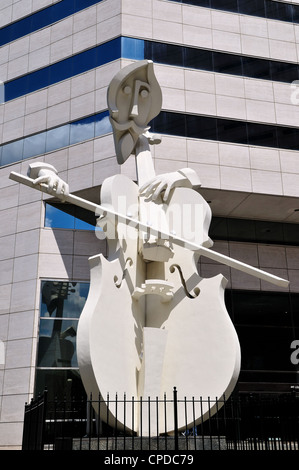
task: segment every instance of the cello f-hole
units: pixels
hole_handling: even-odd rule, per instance
[[[127,268],[128,266],[132,266],[133,262],[132,258],[129,257],[126,261],[121,280],[119,282],[119,279],[117,275],[114,276],[114,283],[117,288],[120,288],[124,279],[126,275],[128,270]]]
[[[176,264],[172,264],[169,269],[171,273],[174,273],[177,268],[181,281],[182,285],[186,294],[188,298],[194,299],[197,298],[200,293],[200,291],[199,287],[195,287],[193,290],[193,292],[189,292],[189,291],[187,288],[186,282],[185,280],[180,266]]]

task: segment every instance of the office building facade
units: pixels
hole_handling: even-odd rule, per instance
[[[202,182],[201,193],[210,204],[213,214],[210,232],[215,250],[290,280],[289,288],[283,289],[204,258],[200,260],[198,267],[201,277],[210,277],[222,273],[228,280],[226,304],[239,336],[242,352],[242,366],[238,386],[239,393],[287,393],[298,384],[299,311],[299,88],[299,1],[249,0],[101,0],[1,0],[0,11],[0,347],[0,449],[20,448],[22,438],[24,404],[47,387],[51,396],[79,395],[83,392],[76,356],[76,327],[90,287],[88,257],[98,253],[106,254],[106,242],[95,236],[93,215],[68,205],[63,206],[52,198],[8,179],[11,171],[26,174],[30,163],[40,161],[52,164],[69,184],[71,192],[94,202],[100,202],[100,187],[105,178],[120,172],[136,180],[134,158],[121,166],[117,164],[106,102],[107,85],[118,70],[135,60],[152,59],[163,94],[162,112],[152,123],[152,129],[162,134],[162,143],[153,149],[156,172],[161,173],[188,167],[195,169]]]

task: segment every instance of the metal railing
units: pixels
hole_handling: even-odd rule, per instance
[[[272,395],[257,394],[232,396],[229,400],[204,398],[179,399],[175,387],[172,398],[139,399],[123,397],[88,399],[77,400],[49,401],[46,390],[43,395],[25,406],[23,438],[23,449],[50,450],[206,450],[299,450],[299,398],[296,394]],[[198,407],[205,411],[206,420],[202,422],[194,421]],[[168,420],[172,421],[172,432],[167,431]]]

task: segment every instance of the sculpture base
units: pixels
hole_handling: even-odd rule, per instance
[[[227,450],[227,446],[225,437],[219,436],[204,437],[184,436],[178,436],[178,448],[176,448],[175,437],[166,436],[168,437],[160,436],[158,437],[133,437],[124,437],[92,438],[73,439],[72,446],[72,450],[96,450],[113,451],[134,450],[138,451],[142,450],[147,451],[163,451],[186,450],[192,451],[199,450]]]

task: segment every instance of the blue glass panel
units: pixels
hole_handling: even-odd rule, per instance
[[[76,11],[78,11],[93,5],[96,3],[94,0],[74,0],[75,7],[74,5],[75,12]]]
[[[31,27],[31,17],[29,16],[13,23],[10,26],[10,39],[11,41],[21,37],[30,33]]]
[[[100,66],[104,64],[114,60],[121,57],[121,38],[116,38],[112,40],[97,47],[97,49],[96,66]]]
[[[75,221],[74,215],[64,212],[53,206],[49,204],[46,204],[45,209],[45,227],[57,228],[74,229]],[[74,210],[72,207],[73,211],[71,212],[74,212]]]
[[[50,13],[49,20],[49,24],[56,22],[74,13],[74,0],[64,0],[60,2],[59,2],[53,6],[49,12]]]
[[[17,161],[22,160],[23,150],[23,139],[16,141],[2,146],[2,165],[13,163]]]
[[[42,133],[27,137],[24,140],[23,159],[29,158],[38,155],[45,153],[46,149],[46,132],[42,132]]]
[[[68,125],[61,126],[54,129],[48,130],[46,133],[46,152],[49,152],[69,145],[70,135],[70,125],[66,124]]]
[[[8,101],[14,99],[27,93],[27,92],[28,75],[26,75],[11,81],[5,83],[5,101]]]
[[[144,58],[144,40],[125,37],[121,37],[121,53],[122,57],[130,59],[141,60],[145,59]]]
[[[74,144],[86,140],[93,138],[95,134],[95,118],[96,117],[92,116],[87,118],[74,122],[70,124],[70,144]]]
[[[50,74],[49,79],[49,84],[53,84],[71,77],[73,74],[73,58],[70,58],[63,60],[56,63],[50,66],[49,69]]]
[[[97,115],[96,114],[95,123],[95,136],[99,136],[112,132],[112,127],[109,119],[109,115],[108,110],[107,112],[101,113]]]
[[[47,26],[49,25],[49,21],[51,17],[51,6],[50,8],[46,8],[32,15],[31,16],[31,25],[30,29],[32,32]]]
[[[49,80],[50,74],[49,67],[45,67],[45,68],[39,70],[35,72],[28,74],[27,88],[26,93],[30,93],[42,88],[47,87],[49,84]]]
[[[77,218],[75,218],[75,229],[80,230],[86,230],[93,231],[95,230],[95,226],[89,223]]]
[[[96,48],[93,48],[86,51],[76,55],[72,57],[73,75],[79,74],[96,67],[96,60],[97,52]]]

